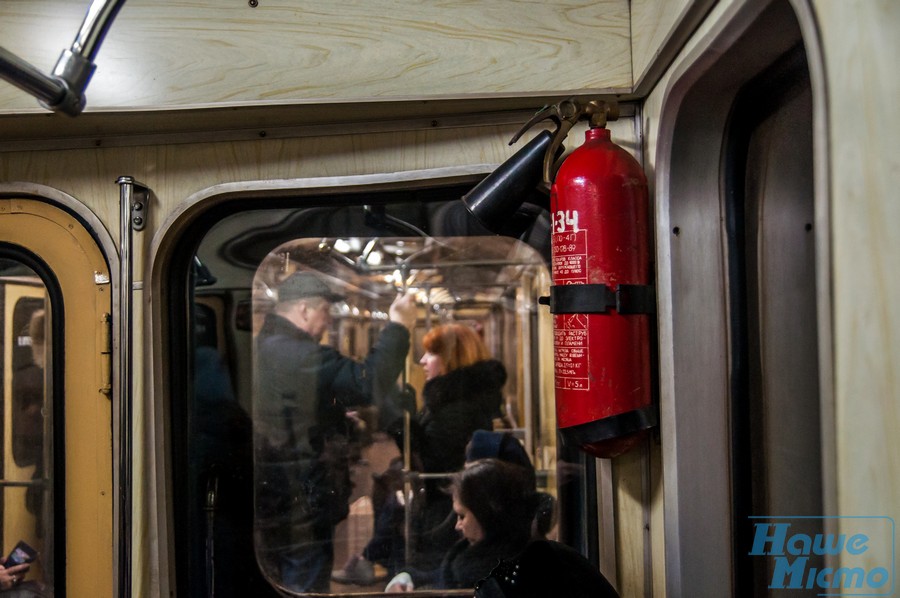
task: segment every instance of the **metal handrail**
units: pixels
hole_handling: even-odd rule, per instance
[[[39,487],[46,486],[49,480],[43,478],[24,481],[4,480],[0,480],[0,487],[22,487],[26,488],[33,487]]]
[[[70,48],[63,51],[51,75],[47,75],[6,49],[0,47],[0,77],[36,97],[45,108],[75,116],[83,111],[85,104],[84,92],[96,67],[93,61],[108,30],[125,0],[94,0],[88,10],[81,27]]]

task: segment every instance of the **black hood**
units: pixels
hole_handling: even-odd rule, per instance
[[[484,360],[471,365],[459,368],[441,376],[436,377],[426,383],[423,393],[426,408],[432,411],[440,410],[445,405],[459,401],[472,401],[482,403],[486,409],[498,410],[502,401],[502,389],[507,379],[506,369],[500,361],[494,360]]]

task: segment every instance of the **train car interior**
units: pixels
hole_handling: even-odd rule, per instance
[[[468,596],[502,584],[501,575],[539,538],[571,551],[621,597],[892,596],[896,591],[895,519],[900,516],[900,398],[894,364],[900,351],[898,185],[900,2],[888,0],[450,0],[446,2],[242,0],[33,0],[0,3],[0,397],[0,557],[30,560],[19,570],[0,560],[0,596],[147,598],[258,596]],[[474,503],[464,483],[490,467],[494,487]],[[563,582],[565,571],[546,564],[533,571]]]

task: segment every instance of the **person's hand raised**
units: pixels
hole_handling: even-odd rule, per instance
[[[389,317],[391,321],[401,324],[411,331],[414,328],[418,312],[414,294],[403,293],[398,295],[390,306],[389,313]]]

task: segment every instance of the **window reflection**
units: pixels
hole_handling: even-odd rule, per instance
[[[51,385],[49,364],[52,342],[45,287],[39,277],[29,268],[14,260],[0,260],[0,302],[4,307],[2,343],[3,367],[3,418],[2,499],[2,556],[8,556],[18,544],[21,554],[28,554],[35,557],[25,571],[15,570],[13,586],[20,591],[40,590],[43,595],[52,595],[53,522],[51,409],[48,401]]]
[[[541,409],[540,392],[551,373],[541,372],[535,339],[548,338],[548,320],[538,316],[537,299],[550,282],[542,258],[529,246],[507,237],[448,238],[328,237],[293,240],[274,248],[260,263],[253,281],[252,308],[242,310],[253,336],[252,414],[253,426],[254,546],[261,571],[273,586],[297,593],[379,591],[401,570],[437,571],[460,537],[448,488],[452,475],[463,469],[475,430],[500,432],[476,448],[470,457],[523,456],[535,494],[528,528],[538,535],[553,535],[555,509],[555,439],[552,406]],[[415,306],[406,322],[395,316],[399,296],[408,296]],[[468,580],[450,586],[438,576],[423,587],[472,587]],[[496,555],[483,559],[490,569]]]

